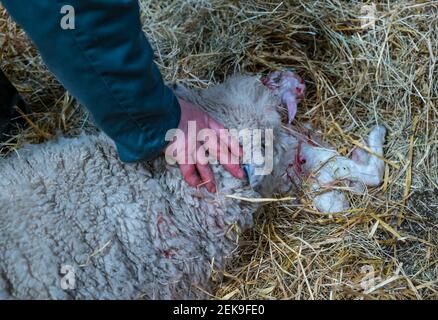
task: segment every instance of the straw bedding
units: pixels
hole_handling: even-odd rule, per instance
[[[276,69],[291,68],[306,80],[308,92],[298,112],[296,123],[310,122],[324,142],[333,145],[343,154],[348,154],[374,124],[384,124],[389,132],[385,148],[386,166],[384,183],[381,187],[369,189],[366,195],[350,195],[353,206],[350,211],[331,215],[323,215],[313,211],[304,192],[297,190],[298,201],[274,201],[264,206],[253,230],[242,235],[240,248],[225,271],[217,270],[215,299],[438,299],[438,149],[437,131],[438,109],[438,1],[417,2],[404,0],[390,3],[376,3],[375,28],[363,28],[363,2],[332,0],[328,1],[216,0],[174,0],[166,1],[140,0],[144,30],[156,51],[156,59],[167,81],[181,81],[190,86],[205,87],[237,72],[264,73]],[[84,130],[95,130],[88,115],[50,74],[24,33],[12,21],[2,8],[0,19],[1,66],[33,109],[33,114],[27,117],[28,128],[18,130],[1,149],[2,154],[13,152],[25,142],[40,143],[59,134],[75,135]]]

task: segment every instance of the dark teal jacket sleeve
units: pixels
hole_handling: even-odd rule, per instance
[[[180,108],[177,100],[171,90],[165,86],[159,71],[153,60],[153,52],[141,29],[138,0],[72,0],[68,1],[52,0],[2,0],[8,11],[25,30],[39,50],[46,64],[68,91],[90,111],[97,125],[111,138],[115,141],[121,160],[127,162],[131,162],[151,159],[161,153],[166,144],[164,137],[168,129],[177,128],[180,118]],[[74,8],[74,29],[64,29],[61,21],[65,14],[60,10],[68,4]]]

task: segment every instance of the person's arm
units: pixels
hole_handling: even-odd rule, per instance
[[[96,123],[116,144],[121,160],[127,162],[148,160],[160,154],[168,143],[164,139],[167,130],[178,127],[180,119],[180,108],[177,100],[169,88],[165,86],[159,71],[153,61],[153,52],[141,29],[138,0],[71,0],[67,1],[47,0],[30,1],[26,0],[3,0],[2,3],[32,39],[49,68],[69,92],[79,100],[91,113]],[[75,10],[75,29],[64,30],[61,26],[62,13],[61,8],[65,5],[71,5]]]
[[[188,121],[198,121],[198,129],[207,128],[218,130],[223,127],[207,115],[196,106],[181,100],[181,106],[170,89],[164,85],[161,75],[153,60],[153,52],[141,29],[138,0],[40,0],[36,1],[20,0],[3,0],[3,3],[10,13],[32,38],[49,68],[67,89],[91,112],[96,123],[116,144],[120,159],[126,162],[132,162],[151,159],[164,152],[169,142],[164,140],[168,129],[181,128],[185,132]],[[184,159],[178,162],[185,181],[192,186],[203,184],[211,192],[216,191],[212,169],[207,165],[184,163]],[[72,6],[75,11],[74,29],[63,29],[61,23],[64,16],[60,10],[65,6]],[[215,153],[224,154],[239,142],[230,137],[219,146]],[[238,164],[230,164],[222,163],[226,169],[237,178],[244,178],[244,173]],[[187,141],[178,141],[179,145],[188,146]],[[193,157],[196,150],[191,150]],[[238,157],[241,150],[236,152]]]

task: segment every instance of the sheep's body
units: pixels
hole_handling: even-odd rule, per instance
[[[0,183],[1,187],[0,200],[2,210],[0,214],[0,298],[113,298],[122,299],[137,298],[143,295],[148,298],[186,298],[203,296],[199,290],[189,288],[190,284],[197,284],[202,287],[208,283],[210,271],[209,260],[214,257],[218,267],[222,266],[223,260],[234,248],[235,241],[224,236],[228,226],[238,221],[242,227],[251,223],[254,209],[220,195],[211,195],[188,188],[175,169],[165,170],[164,159],[159,159],[150,164],[126,165],[117,160],[117,154],[111,142],[101,135],[54,141],[41,146],[31,146],[12,159],[1,163]],[[245,196],[256,196],[250,189],[243,190],[241,182],[231,178],[215,166],[218,188],[222,194],[230,194],[240,189]],[[60,270],[65,264],[75,268],[76,290],[62,290]]]
[[[129,299],[142,297],[151,298],[193,298],[206,297],[202,290],[207,290],[212,268],[223,268],[225,260],[236,247],[237,229],[251,226],[255,205],[224,197],[235,192],[245,197],[258,197],[245,181],[234,179],[221,166],[213,166],[218,192],[210,195],[202,188],[198,190],[188,187],[184,182],[177,167],[168,167],[163,157],[147,164],[124,164],[119,161],[113,143],[102,135],[67,139],[63,138],[40,145],[27,146],[16,154],[0,161],[0,298],[49,298],[53,299],[76,298],[106,298]],[[278,101],[254,78],[246,78],[248,88],[236,96],[234,81],[240,81],[239,89],[246,83],[241,79],[232,80],[225,88],[217,87],[205,91],[202,106],[218,119],[232,128],[267,126],[280,126],[280,119],[275,110]],[[75,290],[63,290],[61,270],[62,266],[73,266],[75,273]],[[272,118],[259,122],[261,108],[273,108]],[[224,110],[223,103],[227,103],[228,110]]]
[[[124,164],[119,161],[113,143],[102,134],[95,136],[86,135],[71,139],[62,138],[40,145],[27,146],[14,155],[0,161],[0,298],[87,299],[131,299],[144,297],[153,299],[188,298],[204,298],[208,290],[212,270],[223,268],[226,260],[237,246],[237,238],[241,230],[250,227],[258,205],[226,197],[232,193],[248,198],[270,195],[276,190],[288,191],[292,186],[286,173],[297,158],[300,163],[300,139],[283,129],[277,109],[282,100],[261,84],[257,77],[234,77],[223,84],[201,91],[176,90],[178,95],[199,105],[228,128],[241,129],[274,129],[274,171],[268,176],[250,178],[252,189],[247,182],[235,179],[220,166],[212,165],[218,192],[210,195],[204,188],[194,189],[185,184],[177,167],[167,165],[164,158],[141,164]],[[378,172],[383,162],[374,157],[364,159],[376,161],[370,167],[339,156],[335,162],[351,166],[349,178],[358,175],[363,170]],[[319,170],[328,153],[308,144],[303,154],[310,159],[322,159],[306,163],[306,171]],[[330,180],[317,180],[315,191]],[[330,166],[325,175],[337,178]],[[74,272],[74,284],[69,274],[61,275],[64,271]],[[335,201],[342,206],[346,200],[341,197]],[[301,180],[296,171],[295,181]]]

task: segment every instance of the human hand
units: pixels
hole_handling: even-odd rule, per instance
[[[215,143],[209,145],[208,152],[212,156],[229,172],[235,177],[239,179],[243,179],[245,174],[239,163],[239,159],[243,156],[243,151],[237,139],[228,133],[223,133],[224,126],[212,118],[197,106],[181,99],[178,99],[181,109],[181,119],[178,127],[184,134],[183,139],[177,137],[165,150],[166,157],[172,158],[178,163],[184,179],[187,184],[194,187],[204,185],[209,192],[216,192],[216,187],[213,172],[209,164],[204,161],[200,161],[198,152],[205,149],[204,144],[197,139],[199,132],[204,129],[210,129],[211,134],[210,138],[216,139]],[[196,125],[196,130],[195,134],[189,132],[189,121],[193,121]]]

